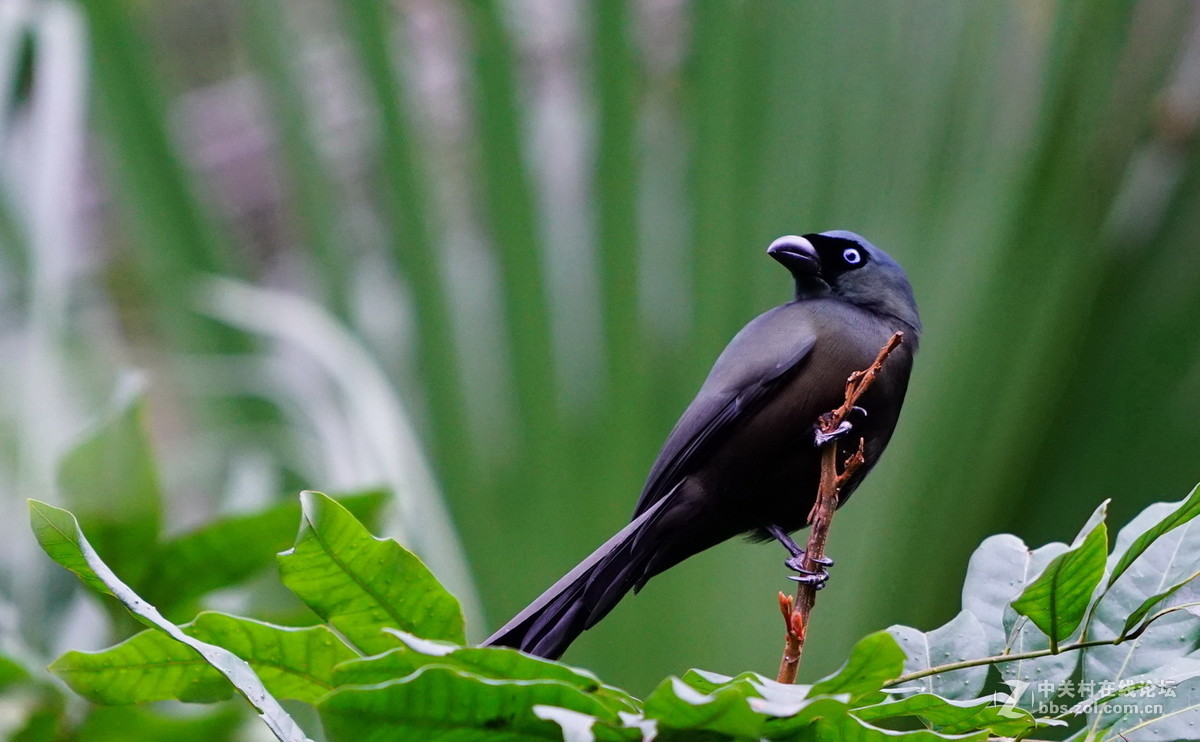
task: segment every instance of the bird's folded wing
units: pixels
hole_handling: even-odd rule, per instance
[[[689,473],[697,462],[705,461],[739,424],[763,406],[771,397],[806,361],[816,340],[812,334],[805,334],[782,347],[776,345],[754,354],[758,358],[747,358],[743,348],[750,343],[734,341],[714,366],[714,372],[673,429],[652,469],[634,512],[635,518],[673,489],[681,478]],[[740,370],[739,377],[732,385],[726,378],[714,383],[713,376],[719,373],[723,362]],[[745,329],[752,330],[753,324]]]

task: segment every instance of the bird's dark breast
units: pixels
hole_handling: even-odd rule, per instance
[[[772,523],[792,532],[805,526],[819,483],[821,451],[814,445],[814,426],[819,416],[844,402],[845,382],[851,373],[869,367],[892,333],[904,325],[860,310],[847,311],[842,305],[813,322],[819,331],[808,359],[797,368],[757,414],[751,415],[695,475],[719,510],[724,510],[733,533],[748,532],[757,537],[768,538],[761,530]],[[889,358],[876,382],[859,403],[868,415],[852,414],[853,430],[839,441],[839,462],[856,449],[860,438],[865,439],[865,464],[842,491],[842,504],[879,458],[892,435],[907,385],[912,359],[912,346],[901,345]]]

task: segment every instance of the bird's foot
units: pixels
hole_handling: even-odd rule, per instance
[[[814,439],[817,447],[819,448],[824,446],[830,442],[846,435],[852,429],[852,425],[848,420],[844,420],[834,431],[827,433],[823,432],[821,428],[821,422],[814,426]],[[856,405],[851,408],[851,413],[856,412],[860,414],[864,417],[868,416],[867,409]]]
[[[798,554],[785,560],[785,566],[794,571],[802,573],[812,574],[812,571],[806,569],[804,565],[806,560],[806,552],[802,549]],[[828,557],[821,557],[811,560],[816,564],[825,569],[831,567],[835,564],[834,560]]]
[[[835,440],[844,436],[853,428],[849,421],[843,421],[836,429],[828,433],[823,432],[819,425],[815,426],[814,439],[816,446],[820,448]]]
[[[801,551],[800,553],[785,560],[785,566],[800,574],[793,576],[789,576],[789,579],[803,584],[813,585],[818,590],[824,587],[830,576],[828,568],[834,566],[834,560],[827,557],[822,557],[811,560],[819,567],[816,571],[805,568],[806,556],[805,552]]]
[[[829,572],[822,570],[821,572],[801,575],[789,576],[789,580],[802,584],[811,585],[816,590],[822,590],[826,585],[829,578]]]

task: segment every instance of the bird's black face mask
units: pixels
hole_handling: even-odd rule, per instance
[[[857,234],[842,230],[801,236],[790,235],[778,238],[768,247],[768,254],[787,268],[795,280],[795,297],[798,301],[831,295],[879,313],[897,317],[916,329],[921,328],[910,286],[903,271],[892,258]]]

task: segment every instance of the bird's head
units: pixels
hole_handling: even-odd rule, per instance
[[[767,251],[769,255],[787,268],[795,280],[797,300],[828,296],[835,297],[877,313],[896,317],[919,332],[921,326],[913,293],[904,270],[888,254],[857,234],[847,231],[836,230],[815,234],[783,236],[772,242]]]

